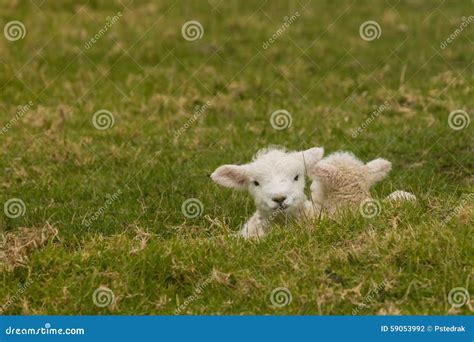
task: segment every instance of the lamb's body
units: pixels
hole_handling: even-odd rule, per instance
[[[323,214],[334,216],[338,211],[359,209],[359,206],[366,200],[371,198],[370,193],[371,186],[385,177],[391,169],[391,163],[383,159],[377,159],[365,164],[349,152],[336,152],[321,160],[310,173],[313,180],[311,187],[311,195],[314,203],[321,206]],[[416,199],[414,195],[401,191],[396,191],[387,197],[388,200],[412,200]]]
[[[365,200],[370,199],[370,187],[384,178],[391,168],[391,163],[383,159],[377,159],[365,164],[349,152],[337,152],[321,160],[324,152],[322,148],[313,148],[302,152],[289,152],[279,149],[267,149],[259,151],[250,163],[243,165],[225,165],[218,167],[210,177],[217,183],[224,186],[242,190],[248,190],[254,199],[256,206],[256,211],[243,226],[238,235],[248,238],[256,238],[264,236],[275,223],[285,224],[290,220],[310,219],[321,214],[333,216],[341,209],[357,209]],[[304,194],[305,176],[307,172],[313,180],[311,187],[312,201],[308,200]],[[386,198],[392,200],[413,200],[414,196],[408,193],[398,191]]]
[[[313,174],[315,177],[311,186],[311,194],[313,201],[321,206],[324,214],[332,216],[340,209],[355,208],[364,200],[370,196],[369,189],[364,171],[364,164],[349,153],[335,153],[326,158],[321,161],[322,165],[317,165]]]

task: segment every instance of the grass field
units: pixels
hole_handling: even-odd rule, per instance
[[[244,1],[108,1],[1,1],[0,27],[20,21],[0,36],[1,201],[2,205],[0,252],[0,308],[4,314],[470,314],[474,313],[474,284],[473,125],[468,125],[474,109],[473,20],[474,4],[470,1]],[[375,187],[372,195],[382,203],[382,211],[372,219],[354,215],[277,228],[262,242],[244,241],[229,237],[255,210],[251,197],[212,184],[209,174],[221,164],[246,163],[259,148],[277,144],[296,151],[322,145],[327,153],[349,149],[366,162],[381,156],[394,164],[389,177]],[[396,189],[411,191],[419,198],[415,204],[387,205],[380,200]],[[282,108],[291,114],[291,126],[275,130],[269,117]],[[183,215],[182,204],[196,198],[196,215]],[[195,31],[181,31],[188,21],[198,21]],[[361,30],[368,21],[373,32]]]

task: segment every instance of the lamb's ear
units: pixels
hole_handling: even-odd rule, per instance
[[[379,158],[371,161],[367,163],[364,167],[366,171],[369,183],[371,185],[385,178],[388,173],[391,169],[391,162],[388,161],[384,159]]]
[[[303,157],[305,164],[306,170],[310,170],[314,169],[315,165],[323,158],[324,152],[324,148],[320,147],[316,147],[303,151]]]
[[[317,163],[315,167],[311,170],[310,174],[311,178],[319,180],[325,183],[332,183],[336,178],[338,173],[337,168],[323,160],[323,161]]]
[[[245,166],[235,165],[224,165],[217,168],[211,175],[211,179],[218,184],[227,187],[238,189],[243,189],[248,182],[248,178],[247,171]]]

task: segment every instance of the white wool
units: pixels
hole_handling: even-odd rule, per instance
[[[416,196],[411,193],[404,191],[396,190],[398,191],[395,191],[386,197],[385,200],[390,201],[397,201],[395,202],[402,201],[415,202],[416,200]]]
[[[306,197],[304,193],[306,171],[312,169],[322,157],[324,152],[323,148],[313,148],[305,151],[291,152],[278,148],[272,147],[258,151],[250,163],[243,165],[222,165],[210,176],[216,183],[228,187],[248,191],[254,199],[256,207],[256,212],[244,225],[239,234],[247,238],[264,236],[274,221],[285,221],[289,218],[313,217],[313,205]]]
[[[311,195],[314,202],[322,207],[323,213],[333,217],[340,209],[357,209],[365,200],[370,199],[370,190],[371,186],[385,178],[388,173],[391,169],[391,163],[384,159],[376,159],[365,164],[356,157],[351,152],[336,152],[323,159],[309,172],[310,176],[313,180],[311,187]],[[416,200],[415,196],[409,193],[401,191],[397,191],[386,198],[390,200]]]

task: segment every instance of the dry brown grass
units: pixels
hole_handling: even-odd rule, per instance
[[[33,228],[21,227],[10,232],[0,235],[0,270],[9,272],[20,266],[25,266],[28,261],[28,256],[32,253],[58,238],[58,230],[47,222],[43,227]]]

